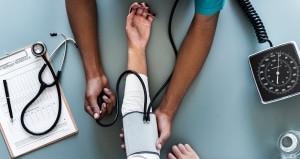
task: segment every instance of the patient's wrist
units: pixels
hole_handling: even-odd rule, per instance
[[[136,53],[145,54],[145,48],[137,46],[129,46],[128,49],[128,53]]]

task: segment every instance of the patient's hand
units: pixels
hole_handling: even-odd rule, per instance
[[[186,145],[180,144],[176,145],[175,144],[172,148],[172,153],[169,153],[168,155],[168,159],[200,159],[196,152],[189,146],[191,145],[185,144]]]
[[[155,14],[151,13],[151,12],[147,4],[143,3],[133,3],[130,7],[128,17],[127,15],[126,27],[126,31],[128,40],[128,44],[129,48],[133,48],[142,49],[144,52],[150,36],[151,27],[153,19],[154,21]]]

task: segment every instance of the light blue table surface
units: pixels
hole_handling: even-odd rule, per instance
[[[161,151],[161,158],[165,159],[173,144],[188,143],[196,150],[202,159],[279,159],[280,155],[277,146],[277,141],[280,134],[291,129],[300,130],[300,97],[298,96],[267,105],[262,104],[252,78],[247,58],[251,54],[267,48],[268,44],[258,44],[252,27],[234,0],[227,1],[220,15],[214,42],[211,51],[201,72],[184,99],[173,123],[171,136]],[[78,127],[80,133],[66,139],[20,157],[22,159],[121,159],[125,158],[125,152],[120,149],[121,141],[118,136],[122,129],[121,117],[114,126],[107,128],[100,127],[83,110],[85,83],[84,72],[80,55],[78,51],[74,46],[70,45],[64,69],[61,78],[61,85]],[[61,38],[53,38],[49,36],[50,32],[64,33],[67,37],[74,37],[69,25],[64,0],[28,0],[24,1],[8,0],[0,0],[0,56],[4,55],[41,40],[47,45],[49,52],[53,50],[60,42]],[[125,30],[125,22],[129,6],[134,0],[98,0],[99,14],[99,34],[103,66],[113,89],[120,73],[125,70],[127,59],[127,44]],[[151,37],[147,52],[149,71],[149,80],[151,95],[152,97],[171,72],[175,60],[171,46],[168,39],[167,26],[173,0],[145,0],[157,16],[153,24]],[[269,36],[275,46],[290,40],[300,44],[299,0],[252,0],[252,3],[263,21]],[[194,4],[192,0],[180,0],[174,16],[173,32],[176,45],[179,46],[184,36],[193,15]],[[10,157],[4,140],[0,136],[0,159],[9,159]],[[55,58],[54,66],[60,62],[60,58]]]

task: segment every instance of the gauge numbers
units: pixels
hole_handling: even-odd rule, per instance
[[[298,75],[299,73],[298,66],[299,68],[297,61],[294,61],[297,59],[293,59],[289,54],[282,52],[271,52],[271,53],[263,58],[260,64],[259,65],[258,72],[259,80],[262,86],[267,90],[275,94],[279,94],[288,92],[288,91],[292,90],[297,83],[299,79]]]
[[[277,46],[271,48],[249,56],[249,61],[253,76],[254,76],[255,82],[263,103],[265,104],[269,103],[290,97],[296,95],[300,92],[300,86],[299,82],[300,82],[299,76],[300,74],[299,69],[300,67],[299,58],[296,45],[294,42],[290,42]]]

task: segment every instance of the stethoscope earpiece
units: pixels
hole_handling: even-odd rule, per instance
[[[52,33],[51,31],[50,36],[54,37],[52,36],[57,36],[57,33],[53,32]]]
[[[31,50],[32,48],[32,53],[36,56],[43,56],[46,52],[47,51],[46,46],[45,44],[41,42],[36,42],[38,43],[33,44]]]

